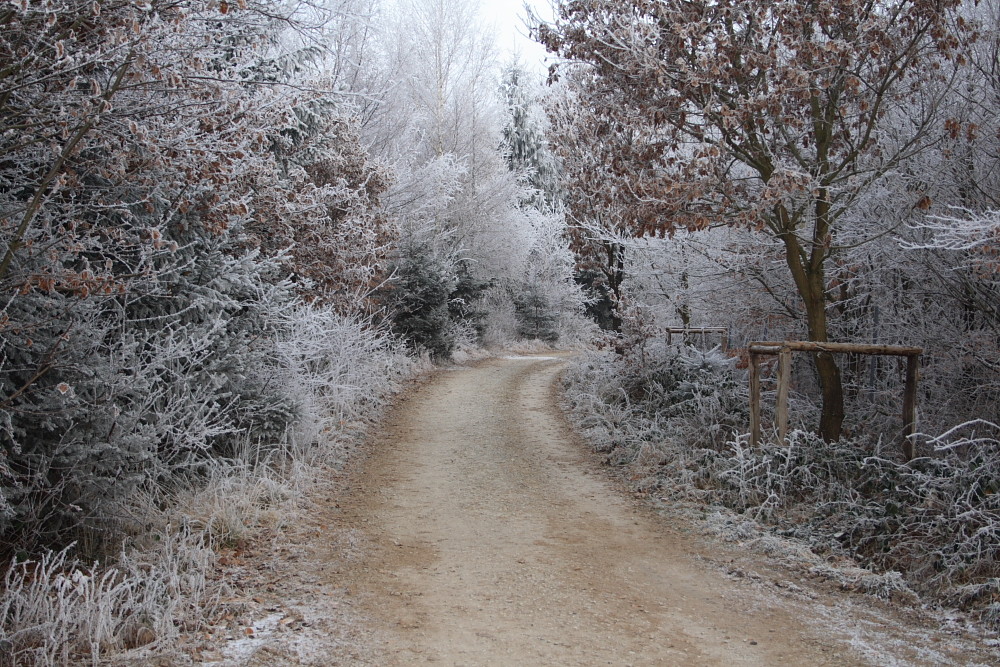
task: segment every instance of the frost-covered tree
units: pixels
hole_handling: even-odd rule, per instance
[[[523,203],[542,212],[557,212],[561,207],[561,179],[554,155],[548,146],[547,131],[547,120],[538,87],[532,85],[529,73],[516,62],[505,67],[501,82],[501,93],[506,106],[507,120],[503,130],[503,144],[508,166],[512,172],[521,174],[531,189],[530,195]]]
[[[484,284],[521,274],[532,229],[517,207],[526,189],[508,169],[500,149],[504,112],[497,90],[497,67],[489,33],[484,30],[471,3],[446,3],[438,0],[413,0],[387,23],[383,57],[393,78],[392,93],[364,129],[379,157],[392,166],[396,177],[385,198],[387,214],[399,223],[401,253],[430,250],[440,265],[452,268],[451,280],[458,284]],[[468,319],[453,307],[456,326]],[[466,314],[482,310],[470,304]],[[456,297],[465,303],[471,299],[468,294]]]
[[[539,38],[562,57],[589,63],[593,77],[588,85],[595,114],[608,126],[639,129],[641,137],[616,143],[607,169],[628,186],[622,195],[631,198],[640,214],[635,233],[664,233],[679,228],[698,229],[721,223],[754,228],[782,242],[787,266],[803,306],[806,335],[817,342],[831,339],[827,270],[837,253],[842,218],[877,179],[925,146],[937,109],[933,102],[900,126],[890,110],[948,69],[963,32],[960,26],[947,20],[956,2],[929,3],[918,0],[809,2],[767,1],[621,3],[583,0],[561,3],[556,23],[539,27]],[[828,440],[839,437],[844,415],[841,371],[832,354],[819,353],[813,357],[822,388],[823,408],[818,431]]]
[[[566,72],[546,101],[553,149],[559,163],[565,191],[563,198],[570,246],[576,258],[576,276],[589,295],[588,311],[603,329],[620,332],[622,324],[619,307],[623,300],[623,286],[626,276],[627,245],[622,239],[638,222],[639,209],[629,202],[627,186],[613,176],[609,168],[616,145],[633,142],[635,129],[602,120],[594,111],[594,104],[590,101],[589,72],[583,67]]]
[[[515,62],[505,68],[501,82],[501,94],[506,107],[506,121],[503,131],[503,148],[509,170],[521,178],[529,190],[519,203],[519,211],[531,227],[531,234],[526,240],[527,254],[524,276],[513,276],[510,285],[520,335],[554,342],[562,336],[574,337],[572,330],[579,329],[577,319],[585,306],[585,299],[576,279],[565,220],[566,210],[563,198],[563,178],[555,155],[549,144],[551,131],[544,105],[543,91],[532,79],[532,75]]]
[[[387,300],[392,317],[394,331],[406,340],[416,352],[427,350],[434,358],[448,358],[457,343],[449,308],[450,298],[457,285],[457,279],[453,268],[435,256],[431,248],[421,246],[404,249],[393,267],[394,277]]]

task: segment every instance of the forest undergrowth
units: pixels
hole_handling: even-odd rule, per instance
[[[1000,426],[983,420],[966,423],[935,436],[924,436],[916,459],[904,464],[899,456],[899,443],[865,433],[828,444],[808,430],[794,430],[782,444],[773,437],[754,449],[747,444],[748,405],[746,372],[737,368],[738,359],[721,353],[645,340],[643,344],[589,353],[578,358],[563,377],[565,396],[572,420],[609,465],[620,467],[636,490],[667,500],[689,500],[719,509],[725,517],[712,529],[728,541],[755,542],[774,555],[804,554],[809,574],[834,581],[844,588],[894,600],[921,600],[966,612],[972,619],[995,631],[1000,621]]]
[[[95,544],[75,543],[64,549],[16,559],[6,571],[0,592],[0,665],[104,664],[172,654],[182,633],[209,631],[224,621],[232,594],[222,574],[223,554],[238,551],[267,533],[280,541],[281,527],[297,520],[310,488],[345,462],[353,445],[403,382],[423,366],[405,353],[400,342],[357,321],[307,307],[287,330],[288,337],[275,346],[274,384],[281,389],[293,416],[279,437],[255,439],[245,433],[230,457],[210,459],[188,474],[148,480],[126,497],[119,497],[108,514],[117,517],[116,525],[80,533],[81,539]],[[97,561],[84,554],[118,553]]]

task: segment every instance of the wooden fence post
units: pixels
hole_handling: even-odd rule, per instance
[[[914,443],[912,437],[916,431],[917,386],[919,379],[919,358],[925,351],[918,347],[867,344],[855,344],[815,341],[760,341],[748,343],[747,350],[749,358],[750,384],[750,445],[755,448],[760,442],[761,421],[760,408],[761,396],[760,357],[764,355],[775,355],[779,357],[775,423],[781,442],[787,437],[789,416],[788,411],[788,398],[790,389],[791,352],[804,352],[849,353],[871,355],[906,356],[907,362],[902,414],[903,427],[902,436],[902,452],[907,462],[914,457]]]
[[[760,439],[760,405],[761,401],[760,390],[760,376],[759,355],[753,351],[749,351],[749,372],[750,416],[750,448],[756,448]]]
[[[788,401],[792,352],[788,346],[782,346],[778,354],[779,362],[777,383],[776,414],[779,442],[783,444],[787,435],[789,418],[788,409]]]
[[[911,437],[915,432],[916,426],[917,387],[919,376],[919,355],[908,355],[907,360],[902,416],[903,425],[902,442],[902,449],[905,462],[914,459],[914,443]]]

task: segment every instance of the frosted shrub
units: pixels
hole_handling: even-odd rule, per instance
[[[845,490],[850,489],[856,480],[854,475],[867,457],[867,443],[843,440],[834,447],[825,443],[815,434],[802,431],[792,431],[784,443],[765,443],[754,450],[750,449],[744,436],[728,442],[730,451],[712,461],[713,476],[721,482],[718,493],[727,505],[743,510],[757,508],[769,500],[773,507],[787,507],[798,502],[828,503],[844,497]]]
[[[80,332],[65,335],[63,354],[29,391],[13,395],[0,412],[6,424],[2,434],[7,464],[17,473],[0,479],[0,493],[9,509],[0,519],[4,542],[30,551],[38,546],[61,546],[79,537],[81,530],[117,531],[105,508],[150,481],[192,472],[219,456],[231,456],[242,433],[253,431],[261,438],[279,437],[293,417],[286,396],[275,390],[272,379],[275,369],[273,310],[291,298],[286,284],[270,282],[272,264],[249,252],[235,257],[223,252],[214,242],[205,241],[179,250],[168,258],[151,258],[158,271],[133,295],[82,300],[67,327]],[[53,309],[52,296],[28,295],[9,304],[6,311],[18,318],[23,310]],[[9,332],[1,332],[0,344],[21,355],[45,354],[38,346],[16,347]],[[18,363],[0,373],[0,385],[18,387]]]
[[[233,545],[249,538],[262,526],[278,527],[296,512],[295,498],[318,476],[320,467],[344,462],[344,447],[363,425],[371,420],[414,365],[394,339],[362,321],[336,314],[332,309],[301,304],[268,312],[265,326],[281,339],[274,341],[269,362],[271,391],[293,416],[278,439],[266,439],[267,432],[247,431],[232,440],[231,455],[181,470],[162,480],[149,479],[131,488],[128,496],[117,495],[103,507],[111,515],[133,518],[119,522],[119,530],[135,532],[127,543],[133,546],[106,563],[87,565],[71,557],[69,549],[45,553],[36,560],[10,563],[0,594],[0,663],[52,665],[75,661],[100,663],[104,657],[167,651],[181,629],[196,629],[213,615],[222,585],[212,578],[216,547]]]
[[[632,349],[620,356],[607,352],[593,353],[581,359],[565,377],[577,422],[589,431],[597,449],[611,453],[620,463],[630,460],[642,442],[653,442],[658,447],[674,450],[685,449],[720,448],[746,421],[746,402],[744,385],[734,367],[734,362],[715,350],[705,352],[689,349],[678,351],[665,345],[654,344]]]
[[[347,435],[372,416],[410,364],[386,332],[301,301],[360,310],[381,273],[381,258],[394,233],[380,201],[389,173],[371,162],[340,98],[306,61],[322,57],[298,38],[320,27],[292,7],[264,1],[232,11],[209,2],[101,6],[75,1],[13,7],[1,20],[7,39],[23,46],[4,73],[4,118],[19,129],[4,133],[0,182],[1,225],[0,329],[0,576],[7,575],[0,599],[0,662],[51,664],[72,657],[93,661],[130,644],[128,624],[148,616],[154,638],[169,637],[193,610],[205,609],[210,543],[237,540],[268,519],[268,507],[284,502],[314,464],[341,461]],[[152,530],[161,534],[151,556],[121,550]],[[56,40],[72,24],[73,39]]]
[[[540,341],[540,347],[553,346],[568,347],[589,345],[596,337],[597,325],[583,314],[583,306],[574,301],[575,293],[565,288],[561,292],[551,289],[551,284],[538,285],[510,280],[504,280],[493,284],[485,290],[480,300],[480,309],[483,313],[481,343],[488,348],[498,348],[529,340]]]
[[[608,453],[608,463],[625,466],[637,489],[672,495],[693,496],[730,507],[751,520],[770,522],[782,535],[799,538],[818,552],[849,556],[875,572],[859,578],[859,588],[884,597],[912,589],[978,612],[986,622],[997,623],[996,599],[1000,592],[1000,426],[984,420],[970,421],[933,438],[923,436],[929,456],[903,464],[893,459],[899,445],[851,438],[828,444],[813,433],[793,430],[782,444],[768,440],[751,450],[747,439],[744,382],[718,353],[687,351],[670,357],[657,342],[644,341],[618,355],[608,352],[582,356],[563,378],[573,419],[596,449]]]
[[[892,459],[897,447],[855,438],[828,444],[812,432],[792,431],[783,443],[766,441],[753,450],[742,433],[747,414],[733,404],[744,399],[736,389],[726,391],[733,377],[712,370],[711,354],[668,359],[658,355],[655,347],[643,346],[643,359],[594,354],[580,360],[564,378],[574,419],[597,449],[608,453],[608,462],[629,466],[629,476],[640,490],[658,489],[661,493],[698,497],[733,508],[751,520],[771,522],[781,534],[802,539],[816,552],[849,556],[875,572],[858,578],[860,589],[882,596],[918,591],[967,609],[978,610],[985,622],[996,623],[995,600],[1000,587],[1000,426],[981,420],[967,423],[926,441],[933,454],[904,464]],[[724,427],[722,444],[700,429],[714,418]],[[719,392],[704,391],[716,376]],[[728,406],[738,417],[724,414]]]
[[[667,422],[672,440],[690,448],[721,448],[731,434],[745,426],[747,404],[745,382],[735,370],[735,359],[727,358],[716,349],[705,352],[692,348],[677,349],[658,342],[644,344],[641,350],[629,350],[622,358],[623,377],[621,389],[647,418]]]
[[[412,371],[413,365],[401,345],[386,332],[358,319],[340,315],[329,309],[306,305],[302,305],[281,315],[280,327],[286,335],[276,346],[281,388],[298,417],[290,426],[285,439],[289,445],[309,446],[322,440],[348,423],[365,419],[382,406],[402,378]]]
[[[500,285],[493,285],[486,290],[481,298],[482,308],[484,312],[482,342],[487,348],[499,348],[512,344],[517,338],[518,321],[515,304],[509,290]]]
[[[1000,441],[988,438],[952,442],[936,456],[917,459],[905,465],[870,453],[870,444],[856,441],[825,443],[811,433],[791,432],[786,445],[767,444],[752,452],[739,441],[733,442],[734,456],[713,460],[713,474],[721,483],[715,498],[734,508],[759,514],[762,510],[789,534],[809,539],[820,550],[844,551],[881,571],[899,570],[914,589],[936,592],[966,604],[992,595],[1000,562],[1000,500],[998,496]]]
[[[558,346],[564,348],[573,348],[590,347],[599,336],[599,329],[595,321],[585,314],[581,305],[581,308],[567,309],[558,314],[556,324],[558,335]]]

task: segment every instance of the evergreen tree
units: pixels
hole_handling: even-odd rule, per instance
[[[453,351],[456,341],[451,323],[451,316],[449,308],[450,297],[458,282],[451,266],[435,256],[432,249],[426,244],[414,243],[401,249],[400,256],[392,268],[394,277],[386,299],[392,322],[392,330],[404,339],[414,351],[427,350],[435,359],[448,358]]]
[[[552,310],[552,306],[541,290],[535,285],[530,284],[525,286],[525,290],[516,297],[515,304],[516,312],[518,319],[518,334],[527,339],[537,339],[549,343],[555,343],[559,337],[557,329],[557,319]]]
[[[561,206],[561,186],[558,167],[545,138],[546,128],[544,111],[532,86],[529,82],[529,74],[515,62],[505,70],[502,78],[501,93],[507,108],[507,123],[503,130],[503,149],[509,170],[521,174],[531,189],[530,195],[521,202],[523,206],[533,207],[542,212],[554,212]]]

